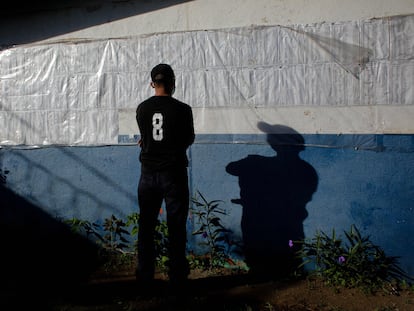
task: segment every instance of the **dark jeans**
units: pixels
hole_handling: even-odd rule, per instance
[[[138,245],[138,258],[137,277],[149,280],[153,278],[155,267],[155,252],[154,235],[160,208],[164,199],[167,214],[169,263],[169,276],[170,280],[178,280],[187,278],[189,272],[188,263],[186,257],[186,224],[189,208],[189,198],[188,177],[186,168],[156,172],[141,172],[141,175],[138,187],[138,200],[140,212],[139,220]]]

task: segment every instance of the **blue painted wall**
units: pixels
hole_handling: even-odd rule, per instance
[[[410,275],[414,275],[414,178],[414,135],[303,135],[306,147],[299,154],[300,158],[315,170],[318,178],[316,190],[305,207],[306,211],[305,218],[298,225],[302,227],[305,236],[310,237],[319,229],[329,233],[333,228],[339,233],[355,224],[364,235],[369,235],[373,242],[383,247],[387,254],[400,257],[401,265]],[[139,174],[138,147],[134,145],[94,147],[53,147],[34,149],[0,148],[0,167],[6,178],[6,187],[34,204],[55,218],[79,218],[94,221],[101,220],[113,214],[121,218],[138,210],[136,195]],[[265,135],[199,136],[189,152],[190,160],[190,184],[193,195],[198,190],[209,200],[223,200],[222,205],[228,213],[222,222],[234,232],[234,238],[242,238],[241,220],[244,212],[242,206],[231,200],[240,198],[239,178],[226,172],[226,165],[255,154],[257,159],[270,159],[276,156],[275,151],[267,144]],[[262,219],[268,225],[274,222],[275,226],[270,235],[283,235],[280,225],[284,221],[275,217],[283,217],[283,213],[275,213],[268,209]],[[275,202],[280,202],[278,196],[284,195],[278,189],[274,189]],[[197,242],[190,235],[189,240],[192,248],[197,248]],[[256,179],[256,183],[260,184],[260,175],[255,174],[251,176]],[[279,176],[274,176],[274,180],[280,180]],[[254,217],[260,219],[258,212]],[[275,173],[269,168],[270,175]],[[273,179],[267,179],[270,184]]]

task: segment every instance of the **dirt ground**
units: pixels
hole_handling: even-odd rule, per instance
[[[102,275],[91,278],[87,283],[60,294],[56,294],[46,299],[45,295],[26,297],[23,308],[21,298],[12,299],[8,307],[1,310],[30,310],[37,309],[67,311],[103,310],[146,310],[150,311],[161,310],[212,310],[217,311],[231,310],[250,311],[254,310],[299,311],[414,311],[414,289],[399,289],[388,293],[384,291],[368,295],[357,289],[336,289],[326,286],[318,278],[310,278],[299,280],[281,280],[277,281],[253,280],[245,273],[215,271],[217,272],[192,271],[187,290],[178,295],[172,293],[165,276],[161,274],[157,275],[154,287],[150,289],[137,283],[132,273],[124,272],[113,275]]]

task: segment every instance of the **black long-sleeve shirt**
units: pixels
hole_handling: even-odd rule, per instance
[[[150,171],[157,171],[184,167],[188,166],[188,160],[186,152],[187,148],[193,143],[195,138],[193,120],[192,110],[190,106],[170,96],[152,96],[138,105],[136,112],[136,118],[140,132],[142,141],[140,159],[142,165],[142,169]]]

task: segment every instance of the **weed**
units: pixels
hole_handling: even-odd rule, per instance
[[[366,292],[373,292],[379,289],[385,289],[386,285],[392,287],[392,281],[396,280],[400,281],[408,277],[398,265],[398,257],[387,256],[383,250],[378,246],[373,244],[368,237],[363,237],[355,226],[353,225],[349,231],[344,233],[348,243],[344,243],[343,240],[336,236],[335,230],[331,230],[333,235],[329,236],[323,232],[317,232],[314,238],[310,240],[297,241],[296,243],[301,245],[301,249],[296,253],[299,257],[304,259],[300,266],[301,267],[307,264],[313,263],[315,267],[315,272],[325,280],[328,285],[362,289]]]
[[[130,233],[126,229],[126,223],[122,220],[113,215],[110,217],[105,219],[103,225],[102,225],[85,220],[74,218],[65,221],[65,223],[69,225],[74,232],[85,235],[88,238],[98,243],[104,251],[111,252],[126,253],[131,252],[128,239],[126,238]]]
[[[227,229],[223,226],[221,217],[226,216],[226,211],[219,206],[224,201],[216,200],[209,201],[197,190],[197,195],[191,200],[194,205],[191,210],[196,217],[199,228],[191,234],[201,236],[202,240],[199,244],[208,248],[208,254],[204,257],[205,261],[202,262],[202,266],[212,268],[222,267],[229,263],[234,264],[229,254],[233,247],[237,247],[238,243],[231,239],[231,231]]]
[[[168,227],[166,222],[167,221],[158,219],[157,222],[155,234],[155,243],[156,261],[157,267],[162,271],[166,272],[167,266],[169,260],[168,249]]]

